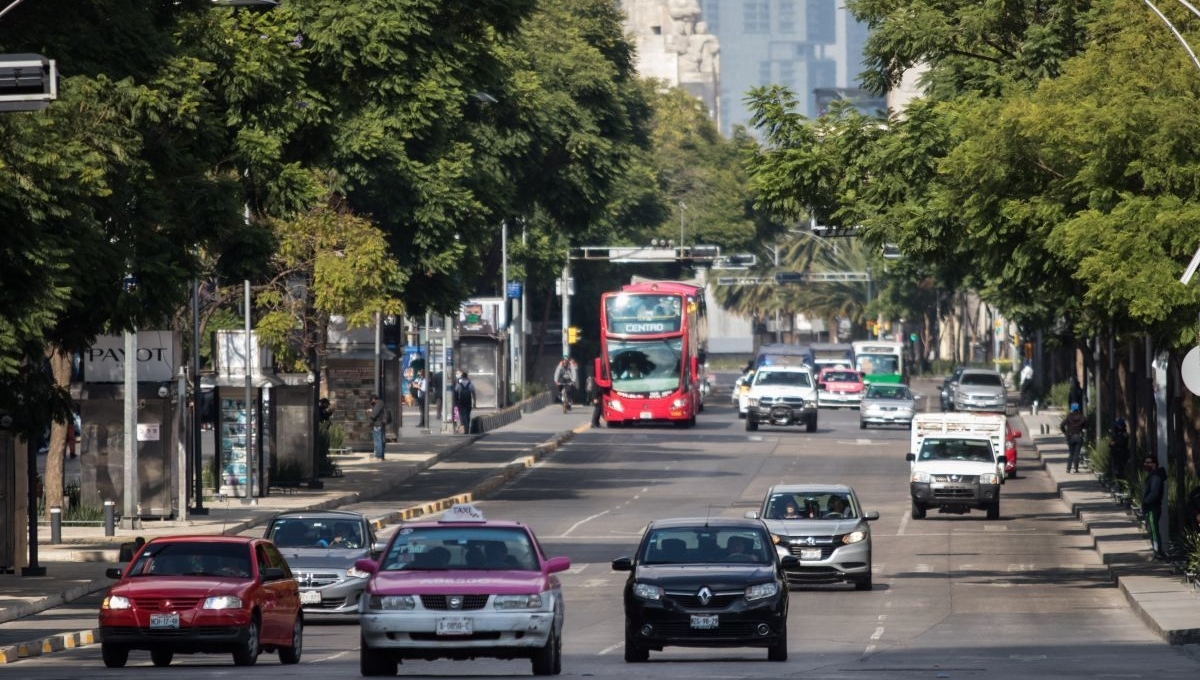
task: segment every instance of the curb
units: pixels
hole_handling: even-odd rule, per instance
[[[529,453],[509,462],[496,474],[466,492],[395,511],[370,520],[377,529],[400,522],[418,519],[423,516],[443,511],[457,503],[467,503],[487,495],[568,442],[591,427],[586,423],[572,429],[558,433],[548,440],[533,447]],[[27,642],[0,648],[0,665],[12,663],[22,659],[93,644],[99,640],[99,630],[95,628],[74,632],[60,633]],[[34,602],[24,603],[0,615],[0,623],[29,616],[103,590],[110,584],[106,579],[88,582]],[[369,500],[385,493],[387,488],[371,494],[350,493],[341,495],[312,505],[306,510],[322,510],[361,500]],[[222,534],[235,534],[263,523],[257,520],[249,520],[229,527]],[[447,449],[444,453],[456,451],[474,442],[479,437],[473,437]],[[437,463],[436,457],[415,466],[418,472]]]

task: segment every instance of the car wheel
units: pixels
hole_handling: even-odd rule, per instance
[[[151,652],[151,658],[153,665],[160,667],[169,666],[173,659],[173,650],[167,649],[153,649]]]
[[[537,675],[557,675],[561,673],[561,638],[552,629],[550,637],[544,647],[536,651],[532,658],[532,674]]]
[[[109,668],[123,668],[126,664],[128,659],[129,649],[127,648],[109,644],[101,644],[101,651],[104,665]]]
[[[914,499],[912,500],[911,515],[911,519],[924,519],[926,516],[926,509],[924,506]]]
[[[747,418],[745,426],[746,431],[753,432],[758,430],[758,423],[752,418]]]
[[[817,417],[815,414],[807,421],[806,428],[806,432],[811,433],[816,432],[818,422]]]
[[[259,655],[260,651],[259,624],[257,618],[252,618],[247,628],[246,640],[243,644],[242,648],[234,650],[232,655],[235,666],[251,666],[255,664]]]
[[[281,664],[287,665],[298,664],[301,658],[303,645],[303,621],[301,616],[298,612],[294,622],[291,645],[288,647],[281,647],[278,651],[279,657]]]
[[[774,645],[768,646],[768,660],[774,662],[783,662],[787,660],[788,655],[787,627],[785,622],[781,627],[779,641]]]
[[[636,644],[626,633],[624,652],[624,660],[628,663],[641,663],[649,660],[649,649]]]
[[[988,520],[996,520],[1000,518],[1000,504],[998,499],[996,502],[992,504],[987,507],[987,516],[986,514]]]
[[[398,665],[396,659],[385,653],[370,649],[367,645],[365,639],[360,634],[360,674],[367,677],[376,676],[393,676],[397,675]]]
[[[870,562],[868,562],[868,568],[864,577],[855,583],[856,590],[861,591],[868,591],[872,590],[873,586],[872,570]]]

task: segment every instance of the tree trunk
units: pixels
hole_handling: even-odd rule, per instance
[[[68,436],[74,436],[73,423],[61,422],[51,422],[50,438],[43,477],[44,518],[49,519],[51,507],[64,507],[64,465]],[[69,391],[72,364],[71,355],[56,345],[47,347],[46,354],[55,384]]]

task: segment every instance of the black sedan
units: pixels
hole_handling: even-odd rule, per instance
[[[788,587],[782,567],[798,565],[796,556],[779,557],[765,524],[761,520],[724,518],[681,518],[657,520],[649,524],[634,556],[614,559],[612,569],[631,572],[624,589],[625,631],[625,662],[647,662],[650,650],[661,651],[668,646],[707,647],[766,647],[770,661],[786,661],[788,654],[787,637]]]

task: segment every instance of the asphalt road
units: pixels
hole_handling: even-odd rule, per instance
[[[810,436],[798,428],[769,428],[747,434],[724,394],[718,393],[694,429],[598,429],[584,433],[480,504],[489,516],[521,519],[532,524],[550,555],[569,555],[574,566],[565,576],[567,611],[563,676],[686,678],[1078,678],[1186,678],[1200,674],[1200,662],[1153,636],[1128,609],[1080,527],[1053,492],[1044,471],[1029,464],[1002,488],[1002,519],[988,522],[980,511],[963,516],[931,514],[923,521],[909,519],[905,430],[858,430],[856,411],[821,411],[819,431]],[[610,560],[631,552],[645,522],[656,517],[687,515],[739,516],[756,506],[770,484],[783,481],[842,481],[854,486],[865,506],[882,514],[873,527],[875,590],[861,593],[843,585],[792,591],[789,662],[769,664],[762,649],[672,649],[651,655],[649,664],[629,665],[622,661],[621,573],[611,571]],[[22,662],[12,669],[27,679],[142,677],[228,678],[245,674],[224,656],[181,657],[168,669],[153,669],[147,654],[134,653],[126,670],[104,669],[95,645]],[[256,677],[329,678],[358,676],[358,629],[352,625],[309,625],[302,665],[285,667],[266,655],[250,673]],[[529,676],[528,661],[409,661],[400,667],[400,675],[420,677]],[[77,619],[83,628],[94,622],[95,602],[81,602],[44,613],[59,628]]]

